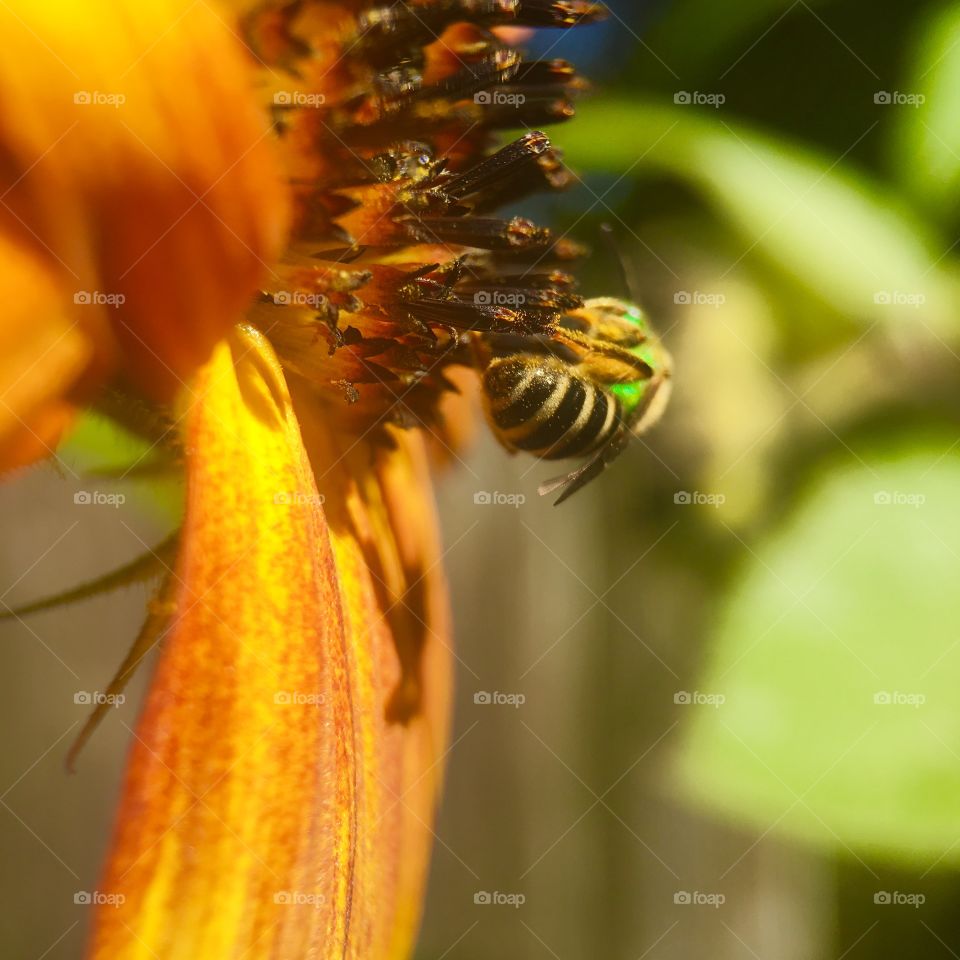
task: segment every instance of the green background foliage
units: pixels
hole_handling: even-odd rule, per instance
[[[577,548],[558,535],[546,539],[566,563],[559,573],[544,556],[537,596],[558,596],[571,569],[607,599],[573,636],[583,645],[551,677],[559,690],[577,689],[575,732],[552,738],[528,714],[526,720],[595,790],[612,783],[612,822],[575,827],[590,838],[550,860],[581,897],[568,903],[578,921],[524,920],[537,934],[529,956],[580,956],[588,942],[604,956],[831,957],[955,956],[960,950],[955,911],[960,834],[960,603],[955,586],[960,555],[956,500],[960,484],[960,300],[958,288],[960,169],[960,5],[951,3],[747,2],[728,5],[683,0],[662,6],[640,35],[619,41],[631,54],[599,62],[603,76],[573,122],[555,135],[583,184],[549,209],[576,237],[601,248],[585,275],[586,294],[624,292],[615,258],[602,248],[601,223],[612,225],[635,295],[653,316],[676,357],[675,399],[661,425],[558,522],[576,527]],[[672,902],[677,889],[725,892],[726,906],[693,914]],[[556,789],[528,777],[517,784],[536,809],[556,805]],[[565,904],[560,882],[541,877],[533,892]],[[548,622],[529,644],[550,651],[558,631]],[[917,908],[882,901],[895,892],[924,899]],[[589,863],[589,881],[573,882],[578,863]],[[704,94],[699,106],[681,94]]]

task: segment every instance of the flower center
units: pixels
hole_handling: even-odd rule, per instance
[[[306,379],[321,401],[337,409],[337,421],[362,432],[382,423],[434,425],[440,396],[452,386],[446,373],[451,365],[473,366],[477,339],[549,337],[565,313],[583,305],[564,266],[583,252],[579,246],[522,217],[498,218],[496,210],[538,191],[562,189],[574,179],[545,135],[535,128],[573,115],[572,97],[584,86],[568,63],[561,60],[527,61],[494,29],[503,26],[570,26],[599,19],[604,9],[591,3],[532,0],[431,0],[387,5],[306,2],[256,11],[244,24],[250,48],[262,65],[261,77],[296,203],[295,227],[288,251],[249,316],[270,339],[289,373]],[[492,153],[500,129],[521,127],[531,132]]]

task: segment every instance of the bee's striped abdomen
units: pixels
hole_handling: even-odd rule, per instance
[[[494,360],[485,372],[484,389],[492,423],[500,438],[509,448],[523,450],[545,459],[558,459],[584,455],[595,449],[610,437],[618,425],[619,413],[616,399],[598,386],[572,372],[575,368],[554,357],[535,355],[515,355]]]

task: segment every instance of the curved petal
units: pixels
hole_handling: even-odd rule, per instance
[[[405,956],[416,928],[438,781],[437,751],[446,735],[446,646],[433,642],[423,678],[443,681],[423,697],[424,711],[404,725],[386,720],[386,707],[401,678],[397,652],[364,549],[347,523],[354,514],[370,519],[396,494],[417,514],[426,502],[422,459],[400,452],[364,481],[385,495],[357,511],[355,487],[324,484],[328,525],[281,372],[263,336],[245,329],[217,350],[194,384],[187,418],[188,500],[184,544],[176,572],[182,583],[175,618],[160,659],[133,746],[111,854],[100,889],[112,901],[98,908],[90,956],[99,960],[259,957],[380,958]],[[438,631],[447,629],[443,595],[434,588],[429,616]],[[322,423],[309,425],[312,455],[326,441]]]
[[[396,431],[389,449],[332,434],[308,397],[293,389],[303,435],[325,506],[347,614],[352,709],[355,716],[357,766],[364,774],[358,786],[357,850],[358,864],[353,883],[354,901],[380,904],[379,910],[352,918],[349,958],[404,958],[410,955],[419,923],[449,733],[452,669],[451,627],[445,575],[424,442],[419,431]],[[372,618],[357,614],[372,607],[379,612]]]
[[[264,113],[256,104],[248,60],[237,34],[215,3],[193,3],[188,0],[147,0],[136,5],[116,0],[34,2],[15,0],[0,5],[5,51],[0,68],[0,235],[40,262],[59,291],[70,319],[87,339],[97,373],[118,366],[145,391],[165,400],[209,353],[215,343],[236,320],[285,241],[286,200]],[[50,381],[47,394],[61,399],[64,385]]]

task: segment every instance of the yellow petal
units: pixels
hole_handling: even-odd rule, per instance
[[[210,352],[214,344],[237,319],[285,241],[286,201],[264,114],[256,104],[248,58],[229,18],[214,4],[180,0],[49,2],[16,1],[0,4],[0,23],[5,51],[0,70],[0,234],[40,263],[58,290],[68,318],[87,339],[97,371],[116,366],[157,398],[166,398]],[[47,394],[59,397],[62,385],[50,381]],[[7,299],[0,324],[5,326],[11,306]]]
[[[188,507],[178,574],[182,582],[175,621],[161,655],[131,754],[112,850],[99,892],[111,901],[98,908],[90,957],[104,960],[259,957],[380,958],[405,956],[417,923],[446,727],[448,665],[445,636],[432,639],[423,678],[441,680],[423,700],[423,711],[405,726],[385,720],[386,704],[401,678],[397,652],[363,549],[348,527],[328,527],[280,369],[261,335],[243,330],[217,350],[194,384],[187,420]],[[380,480],[366,470],[375,488],[388,491],[401,481],[415,515],[426,501],[422,461],[400,451]],[[339,484],[324,488],[331,517],[348,518],[356,489]],[[432,629],[446,631],[446,607],[437,586],[431,604]],[[312,444],[323,440],[322,424],[309,428]]]

